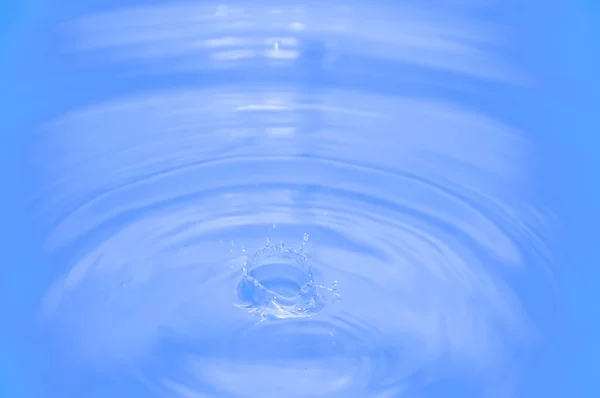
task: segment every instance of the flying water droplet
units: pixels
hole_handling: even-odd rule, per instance
[[[338,302],[341,301],[341,295],[339,291],[339,285],[337,280],[335,281],[334,281],[330,289],[331,292]]]

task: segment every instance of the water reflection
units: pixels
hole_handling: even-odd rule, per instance
[[[221,6],[191,5],[142,7],[86,16],[68,24],[76,60],[131,63],[141,75],[157,68],[169,73],[195,69],[216,79],[204,86],[141,91],[75,111],[44,127],[34,151],[39,163],[38,218],[50,231],[43,250],[64,265],[64,275],[56,280],[42,303],[41,320],[70,341],[62,348],[92,372],[117,372],[137,378],[152,394],[188,397],[368,397],[431,396],[433,386],[461,384],[462,396],[510,397],[518,377],[513,356],[536,340],[536,331],[507,278],[527,273],[549,258],[544,244],[545,220],[529,201],[535,147],[523,134],[492,118],[446,97],[377,90],[389,77],[394,82],[459,75],[501,83],[525,82],[486,47],[488,43],[500,44],[501,28],[464,17],[460,10],[441,6],[434,11],[413,7]]]

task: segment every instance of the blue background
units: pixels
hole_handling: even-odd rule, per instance
[[[597,72],[600,68],[599,28],[600,2],[572,1],[531,1],[525,6],[505,2],[498,17],[527,28],[528,35],[519,43],[518,57],[523,64],[540,75],[547,85],[535,94],[535,98],[522,99],[527,107],[514,103],[495,104],[495,111],[525,127],[548,149],[552,161],[543,164],[540,174],[545,181],[547,200],[556,210],[562,223],[554,249],[557,260],[555,271],[561,290],[561,299],[548,318],[554,330],[547,330],[550,343],[539,357],[523,395],[529,397],[600,397],[598,373],[600,306],[598,290],[600,277],[598,269],[600,181],[599,156],[600,145],[598,115],[600,107]],[[55,116],[78,104],[99,99],[125,89],[124,83],[100,77],[92,83],[85,81],[86,92],[80,90],[85,75],[68,74],[69,67],[52,50],[53,40],[51,27],[56,20],[107,6],[123,5],[123,2],[92,1],[72,2],[4,1],[0,4],[0,172],[2,189],[0,211],[0,313],[3,319],[0,335],[0,395],[8,397],[45,397],[37,382],[40,369],[36,367],[39,352],[28,337],[28,314],[34,312],[44,288],[52,276],[52,271],[34,263],[33,256],[41,238],[33,235],[26,222],[27,180],[25,176],[28,160],[25,154],[28,133],[39,123]]]

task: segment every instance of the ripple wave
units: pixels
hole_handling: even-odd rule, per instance
[[[384,66],[387,59],[482,79],[511,80],[503,69],[489,67],[488,53],[468,50],[466,43],[494,30],[474,21],[460,26],[458,17],[441,19],[422,11],[394,36],[352,29],[353,14],[336,14],[346,25],[325,20],[329,14],[281,8],[278,13],[291,21],[268,29],[295,33],[294,40],[279,37],[275,46],[256,25],[261,19],[236,8],[215,8],[210,24],[200,29],[186,18],[198,9],[183,5],[118,11],[83,18],[68,26],[78,32],[78,51],[97,51],[100,47],[114,54],[141,57],[147,67],[163,57],[186,54],[193,42],[203,50],[187,60],[205,72],[210,58],[215,77],[253,66],[283,70],[270,85],[250,76],[234,84],[216,83],[215,87],[184,87],[126,96],[71,113],[44,127],[35,147],[37,191],[32,203],[38,223],[47,233],[43,253],[64,268],[43,299],[40,317],[62,342],[60,351],[76,356],[88,371],[127,374],[157,395],[191,397],[375,397],[430,396],[437,388],[452,392],[459,380],[464,396],[508,397],[516,391],[515,353],[537,340],[537,332],[510,281],[539,271],[551,259],[546,244],[547,216],[533,204],[535,145],[520,132],[463,104],[430,95],[376,93],[327,79],[338,69],[341,77],[354,74],[349,65],[333,60],[357,58]],[[234,30],[244,39],[197,41],[209,34]],[[446,41],[432,42],[433,31],[458,36]],[[337,39],[337,47],[318,48],[319,38]],[[257,49],[290,52],[258,59]],[[313,86],[315,75],[329,84]],[[406,47],[422,48],[411,56]],[[206,55],[219,46],[220,56]]]

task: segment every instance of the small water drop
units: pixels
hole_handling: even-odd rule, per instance
[[[339,291],[339,285],[337,280],[333,282],[330,290],[335,298],[337,302],[341,301],[341,295]]]

